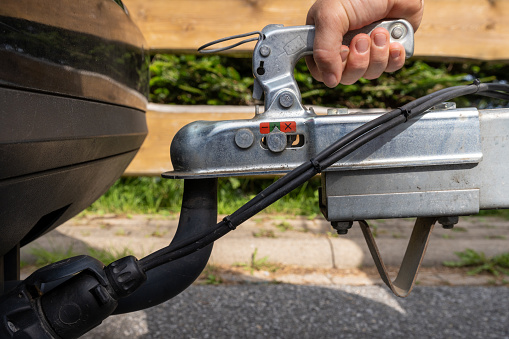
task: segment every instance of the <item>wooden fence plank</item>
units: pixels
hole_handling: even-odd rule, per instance
[[[260,29],[271,23],[281,23],[285,25],[304,25],[307,11],[314,1],[310,0],[133,0],[124,0],[134,20],[141,29],[147,40],[149,47],[155,50],[178,51],[195,51],[197,47],[205,43],[219,38]],[[415,56],[426,57],[439,57],[466,58],[486,60],[509,60],[509,0],[426,0],[423,22],[416,36]],[[243,45],[244,51],[252,50],[252,46]]]

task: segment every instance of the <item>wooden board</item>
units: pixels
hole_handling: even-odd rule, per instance
[[[300,25],[305,23],[306,14],[314,0],[136,0],[124,0],[132,17],[144,34],[151,49],[170,51],[195,51],[197,47],[209,41],[228,36],[262,29],[266,24],[279,23],[286,25]],[[426,0],[424,17],[421,27],[416,34],[416,43],[415,54],[419,57],[462,58],[489,60],[509,60],[509,0]],[[252,45],[243,45],[244,50],[252,50]]]

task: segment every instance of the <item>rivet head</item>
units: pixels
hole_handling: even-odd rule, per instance
[[[269,150],[275,153],[277,153],[281,152],[285,150],[287,145],[287,138],[286,134],[280,131],[277,128],[267,135],[266,140],[267,146]]]
[[[266,57],[270,56],[271,50],[268,46],[264,45],[262,46],[261,46],[259,51],[261,56]]]
[[[283,92],[279,97],[279,101],[282,107],[286,108],[290,108],[293,105],[294,101],[292,94],[288,92]]]
[[[243,128],[238,130],[235,135],[235,142],[237,146],[243,149],[247,149],[248,148],[253,144],[254,140],[254,136],[251,130]]]
[[[391,32],[391,37],[395,39],[399,39],[403,37],[404,36],[406,32],[406,28],[401,24],[396,24],[392,27]]]

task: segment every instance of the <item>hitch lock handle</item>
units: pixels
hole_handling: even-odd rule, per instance
[[[265,94],[265,112],[281,94],[286,96],[278,100],[280,108],[288,108],[297,103],[301,104],[301,95],[293,75],[293,71],[298,60],[307,55],[312,55],[316,27],[311,25],[286,27],[272,24],[265,27],[261,32],[260,37],[254,49],[252,69],[255,78],[253,94],[253,98],[260,100]],[[360,33],[370,34],[375,29],[381,27],[388,30],[390,37],[390,42],[400,42],[405,50],[406,58],[412,57],[414,48],[414,30],[408,21],[400,19],[379,21],[356,30],[350,31],[344,36],[342,44],[349,45],[354,36]],[[296,96],[296,100],[289,100],[288,95]]]

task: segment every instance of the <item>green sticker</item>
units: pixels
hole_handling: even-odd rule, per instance
[[[280,122],[270,122],[270,131],[272,131],[277,127],[280,131]]]

